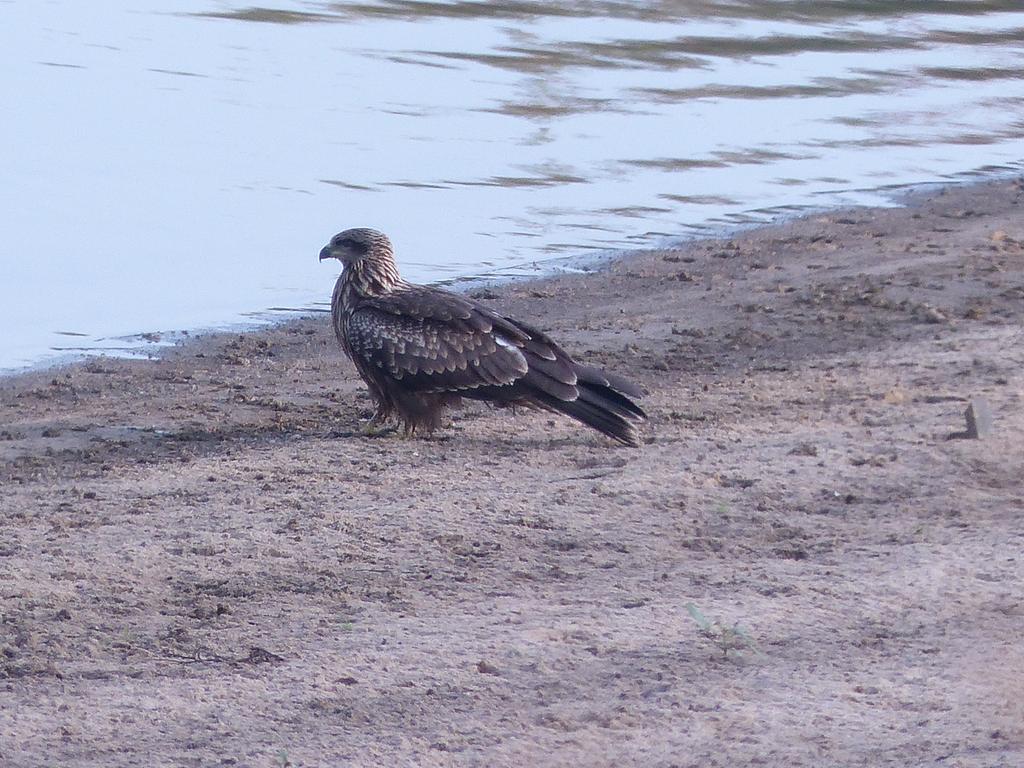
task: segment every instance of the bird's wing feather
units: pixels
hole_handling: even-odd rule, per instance
[[[363,299],[362,306],[371,306],[393,315],[430,321],[438,321],[468,332],[490,332],[495,329],[518,343],[529,341],[530,335],[519,328],[517,323],[512,322],[485,306],[467,297],[437,288],[410,284],[399,290],[381,297],[368,297]]]
[[[429,307],[425,304],[416,312],[405,313],[393,306],[382,306],[382,301],[368,303],[354,312],[348,322],[348,341],[353,352],[361,358],[367,367],[380,369],[408,389],[421,392],[448,392],[511,384],[527,373],[529,367],[521,349],[514,340],[494,331],[492,321],[476,312],[455,312],[457,305]]]
[[[569,360],[569,356],[561,347],[543,332],[518,320],[505,317],[471,298],[433,287],[408,284],[405,289],[384,296],[363,299],[362,306],[373,306],[391,314],[440,321],[468,331],[496,332],[513,342],[534,357],[549,361]]]
[[[349,340],[353,347],[362,346],[368,364],[382,369],[411,389],[434,392],[475,389],[483,386],[512,384],[529,373],[529,385],[563,400],[573,400],[578,396],[576,364],[557,344],[542,332],[518,321],[503,316],[470,298],[431,287],[408,285],[402,290],[380,297],[365,297],[350,321]]]

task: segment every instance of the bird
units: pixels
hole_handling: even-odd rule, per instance
[[[319,260],[338,259],[344,266],[333,291],[331,309],[333,328],[343,349],[366,384],[377,409],[367,428],[382,427],[396,416],[407,435],[435,432],[447,407],[457,407],[463,399],[483,401],[500,406],[523,406],[567,415],[626,446],[639,447],[640,439],[637,423],[647,418],[643,409],[633,401],[643,396],[643,389],[624,377],[578,362],[541,330],[495,311],[472,298],[436,287],[409,283],[401,278],[390,239],[382,232],[368,228],[351,228],[334,235],[319,253]]]

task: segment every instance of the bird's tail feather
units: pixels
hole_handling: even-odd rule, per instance
[[[461,397],[510,404],[530,405],[569,416],[627,446],[638,447],[641,440],[635,423],[646,418],[645,411],[630,398],[642,396],[643,389],[623,377],[608,373],[592,366],[581,365],[563,356],[552,360],[528,354],[527,359],[529,366],[526,375],[511,386],[482,387],[460,392]]]
[[[646,418],[646,413],[634,402],[624,394],[611,386],[591,383],[580,377],[577,386],[579,393],[578,399],[588,402],[630,420],[641,420]]]
[[[634,422],[647,417],[642,409],[626,397],[610,387],[597,384],[589,384],[582,380],[577,384],[578,395],[575,399],[567,400],[545,391],[543,387],[537,387],[533,396],[538,405],[552,411],[563,413],[627,446],[638,447],[640,443],[639,435]]]
[[[641,386],[620,375],[599,369],[593,366],[577,364],[573,368],[579,380],[589,384],[594,384],[609,387],[618,393],[630,398],[641,398],[647,393]]]
[[[538,399],[543,406],[569,416],[586,425],[627,446],[639,447],[639,434],[633,423],[620,415],[605,409],[594,403],[583,399],[565,401],[541,395]]]

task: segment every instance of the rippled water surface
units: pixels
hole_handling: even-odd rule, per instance
[[[291,2],[262,7],[208,0],[111,0],[104,2],[0,0],[0,141],[3,148],[0,270],[0,369],[14,368],[78,349],[134,349],[163,332],[272,317],[276,308],[312,308],[329,296],[337,266],[318,265],[316,253],[333,232],[352,226],[375,226],[393,236],[406,277],[417,280],[520,270],[562,256],[649,244],[810,206],[884,202],[885,188],[1020,167],[1024,152],[1024,4],[1017,2],[794,0],[655,2]]]

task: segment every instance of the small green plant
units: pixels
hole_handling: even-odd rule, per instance
[[[756,643],[746,630],[738,623],[730,627],[722,625],[721,622],[709,620],[696,605],[691,602],[685,606],[688,613],[699,627],[701,634],[712,642],[722,651],[723,657],[727,657],[730,650],[734,651],[751,650],[761,655]]]

